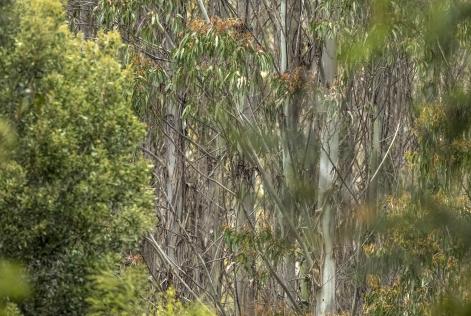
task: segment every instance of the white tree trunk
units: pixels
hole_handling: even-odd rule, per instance
[[[323,101],[323,110],[325,113],[326,124],[321,136],[321,146],[319,178],[318,207],[322,207],[321,229],[323,240],[323,257],[321,278],[321,287],[317,307],[317,314],[321,316],[334,314],[336,309],[336,264],[334,251],[335,235],[335,226],[336,206],[332,203],[330,198],[335,179],[335,166],[338,161],[338,154],[339,146],[337,116],[337,101],[329,99],[329,101]],[[336,44],[334,38],[328,38],[325,42],[322,57],[322,66],[325,84],[328,89],[333,83],[336,73]]]

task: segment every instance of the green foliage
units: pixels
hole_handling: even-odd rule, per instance
[[[199,304],[184,305],[183,303],[176,298],[176,294],[174,289],[170,288],[165,294],[161,296],[160,303],[157,309],[158,315],[167,316],[174,316],[178,315],[185,316],[214,316],[215,314],[207,307],[203,305]]]
[[[347,67],[358,64],[363,65],[375,58],[393,59],[396,53],[405,54],[409,58],[418,62],[418,66],[427,67],[449,62],[448,60],[459,47],[459,43],[469,34],[466,19],[470,18],[469,5],[461,1],[449,0],[432,0],[420,1],[408,0],[404,1],[390,0],[379,0],[370,2],[354,1],[346,1],[339,33],[341,39],[340,52],[341,59]],[[367,21],[361,24],[357,21]]]
[[[224,230],[224,239],[226,244],[233,250],[236,255],[234,261],[239,265],[240,269],[246,270],[256,276],[257,280],[260,284],[264,283],[269,275],[269,272],[265,266],[259,263],[264,259],[261,258],[260,249],[264,249],[265,253],[264,256],[276,265],[283,260],[283,258],[290,254],[293,255],[296,250],[294,246],[276,236],[272,230],[268,227],[261,227],[255,232],[247,228],[237,230],[233,228],[227,227]]]
[[[236,90],[241,92],[249,87],[248,79],[254,69],[247,66],[251,65],[261,71],[268,71],[272,65],[269,57],[245,28],[246,26],[239,20],[214,18],[211,25],[202,20],[194,20],[190,22],[185,33],[179,42],[173,56],[178,65],[176,76],[176,85],[182,84],[184,86],[191,82],[198,80],[211,91],[226,90]]]
[[[24,313],[30,315],[82,315],[88,310],[86,298],[91,296],[94,282],[90,276],[100,275],[103,268],[103,258],[113,258],[104,271],[113,271],[120,263],[119,255],[138,246],[141,236],[152,227],[152,193],[148,186],[150,165],[137,154],[137,149],[144,136],[144,128],[134,116],[130,107],[132,73],[117,62],[116,55],[122,45],[117,33],[100,34],[97,42],[89,42],[72,35],[65,24],[62,4],[55,0],[17,1],[14,10],[19,17],[19,27],[14,32],[15,46],[0,49],[0,115],[9,120],[9,125],[16,130],[17,144],[10,161],[0,166],[0,255],[23,262],[27,267],[34,290],[33,295],[20,307]]]
[[[0,120],[0,165],[10,157],[10,153],[14,147],[15,143],[15,137],[11,129],[8,124],[4,120]]]
[[[380,217],[378,234],[364,248],[370,268],[367,279],[368,289],[364,298],[363,313],[369,315],[456,315],[466,313],[469,300],[469,248],[471,244],[469,213],[470,197],[469,193],[470,127],[469,63],[459,64],[461,54],[468,49],[470,33],[466,31],[469,16],[462,1],[403,1],[399,7],[395,1],[378,1],[385,6],[374,14],[388,13],[386,19],[376,19],[378,24],[387,21],[389,29],[379,39],[378,44],[365,42],[387,59],[395,52],[407,56],[408,60],[413,61],[417,72],[412,95],[418,105],[412,135],[416,137],[417,149],[409,154],[411,171],[417,176],[413,180],[414,185],[397,191],[398,197],[386,199],[384,215]],[[458,70],[461,74],[459,81],[455,74]]]
[[[100,23],[110,29],[117,28],[131,38],[136,37],[141,38],[148,44],[160,44],[160,38],[157,33],[162,30],[164,24],[168,32],[176,33],[182,29],[184,21],[182,14],[188,9],[186,3],[181,1],[149,0],[116,1],[98,0],[97,17]],[[139,19],[140,23],[136,23]]]
[[[0,297],[5,298],[14,299],[14,300],[23,298],[28,295],[29,291],[28,283],[25,277],[25,270],[18,265],[2,260],[0,263]]]
[[[470,223],[466,216],[461,216],[458,209],[463,208],[463,203],[442,195],[424,197],[424,200],[418,199],[413,199],[411,195],[406,193],[400,197],[387,199],[386,210],[381,229],[374,242],[367,243],[363,248],[368,260],[370,273],[367,277],[368,290],[365,296],[364,313],[368,315],[421,315],[430,313],[437,301],[446,296],[449,289],[455,289],[457,297],[463,297],[463,291],[456,286],[457,282],[465,282],[462,278],[464,266],[459,264],[463,259],[464,249],[460,247],[456,233],[449,233],[448,228],[453,229],[442,221],[438,220],[438,214],[432,207],[437,207],[455,217],[460,217],[460,221]]]
[[[460,175],[468,171],[471,164],[471,140],[470,136],[471,108],[470,104],[471,98],[470,94],[459,91],[454,91],[446,96],[443,103],[424,105],[421,109],[417,121],[416,131],[420,144],[422,153],[416,160],[419,165],[423,176],[423,180],[430,186],[437,188],[441,185],[447,185],[450,190],[450,185],[455,184],[462,185],[461,180],[463,180]]]
[[[0,14],[0,27],[2,28],[2,32],[0,34],[0,48],[9,46],[13,44],[12,33],[13,29],[17,26],[17,16],[14,14],[12,14],[12,1],[8,0],[2,0],[0,3],[0,9],[2,10],[2,14]]]
[[[98,272],[98,274],[91,276],[92,284],[92,292],[87,300],[90,305],[88,315],[92,316],[107,315],[146,315],[146,305],[143,299],[149,291],[149,287],[146,277],[145,267],[141,266],[130,266],[118,272],[108,267]]]
[[[30,294],[30,288],[26,277],[26,273],[21,266],[4,260],[0,260],[0,316],[11,316],[22,315],[15,302],[20,302]]]
[[[87,315],[93,316],[110,315],[149,315],[176,316],[214,316],[215,314],[206,306],[199,303],[183,304],[177,297],[174,289],[170,288],[166,291],[155,296],[150,283],[147,279],[148,275],[146,271],[146,267],[138,264],[129,266],[119,271],[114,271],[110,269],[106,269],[99,272],[99,274],[91,276],[93,289],[87,301],[90,305]]]

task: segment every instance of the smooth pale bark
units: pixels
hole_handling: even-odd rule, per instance
[[[209,17],[205,6],[203,0],[198,0],[198,4],[201,12],[204,18],[207,23],[210,23],[210,19]]]
[[[323,258],[321,276],[321,287],[317,304],[317,314],[321,316],[335,314],[336,308],[336,263],[334,251],[335,235],[335,225],[336,207],[330,200],[335,179],[335,168],[338,161],[339,142],[337,118],[338,114],[334,111],[338,111],[336,101],[330,102],[323,101],[323,110],[326,122],[325,127],[321,134],[321,151],[320,155],[318,205],[322,208],[321,223],[321,229],[323,240]],[[335,39],[331,38],[327,38],[325,42],[322,57],[322,67],[325,84],[328,91],[334,81],[336,73],[336,46]]]
[[[287,68],[287,62],[288,64],[287,57],[287,37],[286,39],[287,31],[286,23],[287,15],[287,0],[281,0],[280,13],[281,24],[280,35],[280,72],[282,73],[286,72]]]

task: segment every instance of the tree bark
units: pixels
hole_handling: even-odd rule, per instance
[[[322,101],[325,118],[325,128],[321,135],[321,147],[319,175],[318,207],[322,208],[321,223],[321,231],[323,239],[323,257],[321,277],[321,287],[317,304],[317,315],[321,316],[332,315],[336,313],[336,263],[334,251],[336,206],[332,199],[332,191],[335,180],[335,170],[338,159],[338,126],[337,121],[338,113],[334,112],[339,110],[335,100],[331,102]],[[336,73],[336,44],[334,38],[327,38],[324,45],[322,57],[322,67],[327,94],[334,81]]]

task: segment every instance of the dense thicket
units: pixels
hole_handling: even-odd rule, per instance
[[[19,262],[25,265],[33,291],[28,300],[21,304],[21,309],[25,315],[83,315],[94,306],[92,296],[99,293],[101,274],[107,273],[116,279],[114,289],[110,288],[111,293],[119,294],[117,287],[124,286],[124,281],[120,281],[120,271],[125,262],[124,257],[134,254],[144,233],[154,225],[153,194],[148,185],[150,164],[136,152],[144,136],[144,127],[133,114],[130,105],[132,74],[116,60],[122,45],[118,34],[101,34],[96,42],[88,42],[71,34],[65,22],[62,4],[56,0],[16,1],[14,7],[1,12],[2,22],[17,21],[16,25],[1,29],[12,32],[1,36],[7,43],[0,48],[0,116],[16,135],[17,143],[6,161],[1,161],[0,169],[0,257]],[[139,304],[124,300],[124,306],[113,306],[106,314],[124,314],[125,308],[132,308],[134,314]],[[115,298],[114,304],[118,304],[120,298]]]

